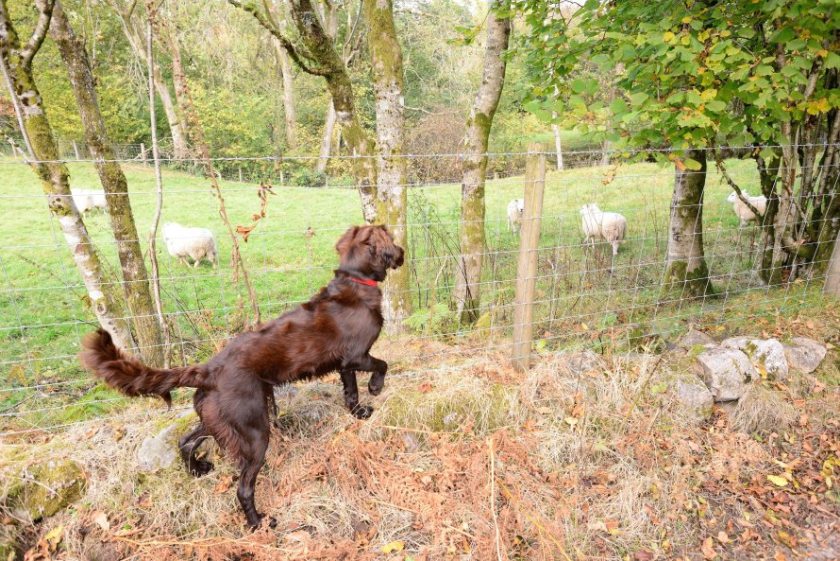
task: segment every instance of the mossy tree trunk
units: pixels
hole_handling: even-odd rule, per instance
[[[141,354],[146,362],[156,366],[162,364],[162,341],[149,288],[149,281],[129,198],[126,178],[114,154],[99,107],[94,78],[88,56],[83,44],[71,28],[60,2],[56,2],[53,13],[50,33],[57,46],[68,71],[70,81],[78,106],[88,148],[96,162],[96,166],[106,197],[111,224],[116,242],[123,278],[123,289]]]
[[[461,255],[455,290],[456,311],[462,322],[471,323],[478,318],[480,306],[480,282],[485,246],[485,184],[488,159],[487,154],[489,135],[504,84],[506,65],[504,55],[508,48],[511,29],[511,19],[496,12],[498,2],[492,8],[487,20],[487,32],[482,79],[466,126],[462,184],[461,217],[459,230],[460,250]]]
[[[367,25],[368,45],[371,61],[375,99],[377,146],[377,221],[387,225],[398,245],[407,248],[407,227],[406,223],[407,205],[406,160],[403,155],[404,135],[404,82],[402,53],[394,25],[392,0],[362,0],[363,17]],[[409,288],[409,268],[406,266],[390,273],[384,287],[383,310],[387,327],[392,330],[397,329],[410,311]]]
[[[109,332],[120,348],[132,351],[135,345],[128,325],[125,321],[113,292],[113,284],[106,281],[102,266],[81,216],[72,200],[69,184],[69,174],[65,165],[59,161],[59,154],[41,96],[32,73],[32,61],[39,49],[50,25],[53,3],[45,0],[39,0],[36,4],[39,14],[34,31],[27,43],[22,47],[6,6],[6,0],[0,0],[0,55],[3,71],[14,92],[13,101],[30,157],[36,159],[31,164],[46,194],[49,208],[59,225],[84,283],[91,306],[101,326]]]
[[[356,185],[361,199],[363,215],[366,222],[372,223],[377,220],[376,188],[377,184],[377,167],[374,157],[376,153],[375,142],[361,124],[355,105],[355,97],[346,62],[338,52],[333,41],[322,24],[321,17],[310,0],[289,0],[288,9],[303,48],[299,52],[283,32],[270,11],[264,11],[254,3],[237,0],[227,0],[230,4],[251,13],[260,24],[283,44],[292,59],[304,72],[323,77],[331,97],[337,121],[347,146],[354,158],[352,169]]]
[[[686,298],[696,298],[713,294],[713,288],[704,254],[703,239],[703,203],[707,166],[706,152],[702,150],[687,150],[683,156],[699,163],[701,169],[693,171],[677,166],[675,173],[675,182],[670,215],[667,261],[663,289],[663,296]]]
[[[406,241],[406,162],[402,156],[404,124],[402,55],[393,20],[393,6],[391,0],[362,0],[362,16],[368,28],[368,44],[373,72],[376,107],[378,145],[361,124],[355,104],[355,96],[348,70],[353,50],[352,41],[348,41],[349,53],[340,54],[330,33],[328,13],[323,15],[315,8],[310,0],[289,0],[288,9],[298,35],[301,48],[297,48],[284,33],[269,7],[261,9],[256,3],[228,0],[231,4],[248,12],[286,48],[293,61],[304,71],[324,78],[331,97],[336,120],[353,159],[353,174],[360,194],[364,219],[367,223],[380,222],[390,225],[396,241],[404,246]],[[391,275],[385,287],[384,311],[389,328],[393,329],[408,312],[408,269],[404,267]]]

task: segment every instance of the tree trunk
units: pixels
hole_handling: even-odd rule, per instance
[[[172,61],[173,79],[176,89],[176,98],[188,128],[201,165],[210,182],[214,194],[218,202],[219,215],[225,225],[231,240],[232,266],[234,273],[234,279],[238,281],[240,272],[247,292],[252,311],[252,324],[257,325],[260,321],[260,312],[256,296],[247,269],[242,261],[238,239],[228,217],[225,202],[214,166],[211,160],[209,146],[204,135],[203,127],[193,103],[187,78],[181,61],[179,41],[174,29],[170,28],[165,18],[157,18],[155,12],[155,0],[146,0],[147,10],[155,28],[159,28],[162,36],[168,45]]]
[[[50,32],[66,65],[79,109],[87,146],[96,162],[96,166],[106,197],[112,228],[116,242],[124,282],[123,289],[142,357],[148,363],[156,366],[162,364],[162,343],[160,330],[156,320],[149,285],[148,276],[128,195],[127,181],[113,151],[98,104],[94,78],[85,48],[70,26],[60,2],[54,6]]]
[[[336,113],[333,105],[332,98],[328,102],[328,107],[326,115],[324,132],[320,149],[319,156],[316,166],[316,171],[320,173],[325,173],[328,165],[332,150],[334,131],[336,120]]]
[[[101,264],[83,221],[72,199],[69,186],[69,175],[66,166],[61,161],[50,124],[45,113],[41,96],[32,75],[31,62],[38,50],[49,25],[51,9],[39,2],[41,14],[32,37],[25,48],[21,49],[19,40],[8,14],[5,0],[0,0],[0,59],[4,76],[14,92],[13,101],[30,154],[34,160],[31,165],[41,181],[43,190],[47,196],[49,209],[58,222],[85,285],[91,306],[101,326],[111,334],[116,345],[131,352],[135,346],[128,326],[113,294],[113,284],[106,281]]]
[[[511,19],[497,16],[494,6],[487,18],[487,35],[482,79],[466,126],[462,186],[461,217],[459,231],[461,262],[456,280],[455,295],[456,311],[462,322],[471,323],[478,318],[480,307],[480,283],[485,243],[485,182],[488,159],[487,154],[489,135],[504,84],[506,62],[503,56],[508,47],[511,28]]]
[[[387,225],[398,245],[407,247],[407,230],[406,221],[407,207],[406,160],[403,155],[404,131],[404,106],[403,91],[404,83],[401,47],[397,39],[393,16],[393,0],[363,0],[363,13],[368,29],[368,44],[371,60],[375,98],[376,127],[378,152],[377,157],[377,221]],[[399,327],[410,311],[409,286],[409,268],[405,266],[390,273],[384,286],[383,311],[387,327],[393,330]]]
[[[562,150],[562,144],[559,125],[555,124],[552,124],[552,129],[555,141],[556,160],[556,170],[563,170],[564,166]]]
[[[336,119],[348,148],[353,156],[353,173],[362,204],[363,215],[366,222],[371,223],[377,219],[376,187],[377,183],[377,166],[373,158],[375,151],[375,143],[361,125],[356,111],[353,88],[347,68],[347,63],[337,52],[333,41],[322,25],[320,13],[313,7],[311,0],[289,0],[288,8],[303,48],[298,51],[280,29],[269,9],[264,12],[254,3],[244,3],[239,0],[228,0],[229,3],[252,14],[262,26],[283,43],[293,61],[304,71],[325,78],[336,114]]]
[[[288,149],[296,148],[297,142],[297,119],[295,102],[294,85],[291,61],[287,52],[283,46],[276,39],[273,41],[280,66],[283,84],[283,102],[285,126],[285,136]]]
[[[679,290],[679,298],[695,298],[713,294],[713,289],[704,255],[702,214],[707,165],[705,150],[687,150],[683,157],[699,162],[702,168],[698,171],[676,168],[675,183],[670,217],[667,264],[663,288],[665,292],[672,290]]]
[[[173,100],[168,86],[160,70],[159,66],[155,66],[153,76],[155,83],[155,87],[161,101],[170,131],[173,150],[172,156],[177,159],[188,159],[191,155],[184,121],[176,104]],[[143,46],[142,34],[137,28],[131,18],[131,14],[121,9],[117,3],[112,1],[111,5],[118,14],[121,20],[123,32],[135,56],[145,64],[148,64],[146,52]]]

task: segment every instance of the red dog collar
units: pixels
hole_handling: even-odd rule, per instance
[[[346,277],[352,281],[356,283],[368,286],[372,286],[373,287],[377,286],[377,281],[370,279],[362,279],[350,276]]]

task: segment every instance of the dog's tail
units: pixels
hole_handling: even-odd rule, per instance
[[[171,390],[178,387],[186,387],[210,389],[213,385],[208,375],[208,371],[205,365],[197,365],[168,369],[156,369],[147,366],[137,359],[123,353],[115,346],[109,333],[101,329],[87,335],[82,342],[83,351],[78,355],[82,365],[110,386],[129,396],[153,395],[161,397],[171,407]]]

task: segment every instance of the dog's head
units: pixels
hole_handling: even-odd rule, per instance
[[[378,281],[384,281],[388,269],[395,269],[401,266],[404,260],[404,249],[396,245],[390,232],[382,225],[353,226],[345,232],[336,244],[336,248],[340,258],[341,269],[348,271],[357,272]]]

